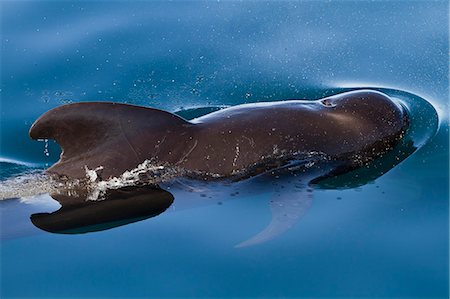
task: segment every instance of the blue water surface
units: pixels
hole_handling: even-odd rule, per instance
[[[30,214],[57,210],[60,205],[45,194],[24,201],[14,199],[1,201],[1,298],[190,297],[419,298],[449,298],[449,172],[448,1],[222,2],[79,1],[1,1],[1,7],[1,180],[20,174],[36,166],[44,168],[58,160],[59,146],[50,141],[47,156],[43,144],[29,139],[28,130],[33,121],[47,110],[67,103],[85,101],[112,101],[154,107],[174,112],[189,109],[288,99],[313,99],[355,88],[372,88],[423,99],[431,104],[440,119],[437,126],[423,125],[427,137],[416,151],[387,173],[363,184],[338,188],[314,188],[312,205],[291,230],[266,243],[244,248],[233,247],[263,229],[271,219],[268,203],[274,192],[268,191],[216,198],[183,205],[182,198],[175,198],[175,207],[156,217],[96,233],[68,235],[47,233],[33,226],[29,220]],[[425,125],[435,114],[418,112],[414,119]]]

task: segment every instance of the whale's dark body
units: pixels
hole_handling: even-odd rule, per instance
[[[47,171],[73,178],[85,178],[86,168],[93,169],[103,165],[102,179],[115,177],[149,159],[195,172],[225,177],[236,175],[278,159],[286,161],[307,153],[315,153],[323,155],[348,169],[358,167],[390,150],[402,138],[408,126],[408,118],[405,110],[385,94],[369,90],[363,90],[344,93],[315,101],[293,100],[277,102],[248,104],[231,107],[188,121],[178,116],[161,110],[122,104],[97,102],[70,104],[53,109],[39,118],[30,129],[30,136],[34,139],[55,139],[63,149],[60,160]]]
[[[55,139],[63,149],[60,160],[50,168],[48,172],[72,178],[86,178],[86,168],[95,170],[102,166],[101,181],[120,176],[126,171],[132,170],[148,159],[152,165],[163,165],[182,169],[205,178],[218,177],[246,177],[270,170],[275,174],[286,173],[283,166],[296,168],[295,179],[282,180],[287,184],[279,187],[265,180],[272,178],[264,176],[225,185],[223,190],[214,183],[208,182],[191,186],[179,180],[167,182],[173,195],[162,190],[131,189],[136,191],[112,190],[112,200],[98,203],[86,203],[82,196],[73,199],[74,204],[51,214],[38,214],[32,217],[33,223],[45,230],[55,232],[84,232],[109,228],[122,224],[150,217],[161,212],[171,204],[171,200],[158,201],[159,196],[170,199],[206,195],[222,200],[226,193],[253,194],[257,192],[274,192],[269,202],[273,218],[266,228],[251,238],[236,245],[243,247],[265,242],[289,230],[301,217],[312,203],[311,182],[364,166],[370,167],[372,161],[381,156],[387,157],[395,152],[395,162],[388,162],[387,169],[393,167],[404,157],[394,150],[405,135],[409,125],[408,113],[402,106],[383,93],[370,90],[361,90],[344,93],[318,100],[292,100],[276,102],[247,104],[224,109],[188,121],[174,114],[155,109],[115,103],[79,103],[62,106],[47,112],[36,121],[30,130],[30,136],[35,139]],[[247,182],[257,187],[245,187]],[[187,173],[175,171],[175,175]],[[381,174],[386,167],[380,167]]]

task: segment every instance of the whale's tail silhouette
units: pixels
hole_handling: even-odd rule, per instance
[[[48,170],[51,173],[55,173],[73,178],[84,178],[86,174],[85,168],[94,169],[100,166],[105,166],[102,175],[105,178],[121,175],[124,171],[133,169],[149,157],[158,156],[158,148],[160,143],[180,143],[177,139],[165,140],[165,136],[169,133],[179,133],[181,138],[188,131],[192,124],[178,116],[161,110],[124,104],[100,102],[93,102],[89,103],[77,103],[61,106],[51,110],[40,117],[32,126],[29,133],[32,139],[54,139],[62,148],[62,153],[59,161]]]

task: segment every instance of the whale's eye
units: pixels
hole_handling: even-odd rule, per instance
[[[327,107],[334,107],[337,105],[333,103],[328,99],[325,99],[320,101],[322,105],[326,106]]]

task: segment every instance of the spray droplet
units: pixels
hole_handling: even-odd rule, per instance
[[[48,157],[49,156],[50,156],[49,150],[48,147],[49,142],[48,144],[48,139],[44,139],[44,155]]]

